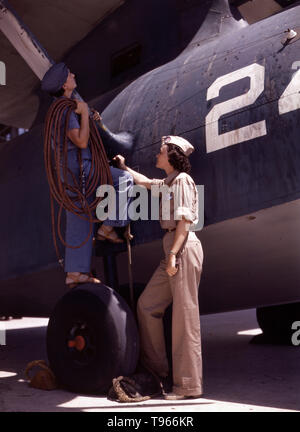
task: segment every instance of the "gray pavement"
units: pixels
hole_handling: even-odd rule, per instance
[[[105,397],[92,397],[68,392],[63,390],[45,391],[30,388],[25,380],[24,371],[29,360],[46,359],[45,339],[47,319],[27,318],[0,323],[0,328],[6,327],[6,345],[0,346],[0,412],[30,411],[61,412],[71,412],[75,411],[94,412],[155,412],[159,411],[168,412],[211,412],[300,411],[300,348],[291,346],[253,345],[249,343],[253,336],[260,333],[255,316],[255,309],[211,315],[201,317],[204,379],[204,395],[202,399],[171,402],[159,399],[133,404],[121,404],[107,400]]]

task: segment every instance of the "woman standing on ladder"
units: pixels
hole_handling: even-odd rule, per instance
[[[67,109],[62,115],[56,132],[60,138],[61,154],[65,137],[67,145],[67,159],[68,169],[67,178],[64,177],[63,167],[59,167],[62,183],[70,185],[68,195],[73,198],[72,187],[81,182],[82,170],[85,178],[89,177],[93,165],[91,152],[89,144],[90,137],[89,116],[88,105],[84,102],[76,100],[77,108],[67,117]],[[100,280],[90,276],[92,250],[94,231],[90,232],[90,220],[79,217],[76,213],[66,210],[66,236],[65,261],[66,283],[69,287],[73,287],[80,283],[100,283]],[[71,100],[73,92],[77,86],[75,76],[64,63],[59,63],[52,66],[45,75],[42,81],[42,89],[57,99]],[[122,243],[113,226],[122,227],[129,225],[127,207],[116,210],[120,212],[116,220],[106,219],[96,235],[99,240],[108,240],[114,243]],[[113,167],[109,167],[113,185],[118,193],[120,188],[128,197],[128,191],[132,188],[133,180],[130,174]],[[99,113],[95,112],[93,117],[97,122],[100,118]],[[94,198],[94,194],[85,200],[90,204]],[[78,150],[81,150],[81,164],[78,158]],[[79,192],[85,195],[85,191]]]

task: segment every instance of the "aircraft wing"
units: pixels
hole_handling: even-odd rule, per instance
[[[84,0],[70,0],[66,1],[56,0],[8,0],[9,6],[13,8],[19,17],[46,49],[51,58],[56,62],[61,60],[72,47],[82,39],[101,21],[127,0]],[[39,79],[25,62],[2,32],[0,30],[0,61],[5,64],[6,74],[6,84],[0,86],[0,124],[27,129],[32,125],[39,107],[39,98],[37,92],[39,85]],[[1,13],[0,15],[0,28],[1,26]]]

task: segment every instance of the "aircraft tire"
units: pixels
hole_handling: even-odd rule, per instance
[[[300,321],[300,304],[298,301],[297,303],[293,303],[278,305],[274,306],[262,307],[256,309],[256,314],[258,323],[263,332],[263,337],[270,342],[287,344],[292,345],[292,336],[295,331],[292,327],[293,322]]]
[[[55,307],[49,321],[47,332],[47,351],[50,366],[62,387],[77,392],[105,394],[111,386],[113,378],[122,375],[129,375],[134,372],[137,364],[139,352],[139,344],[137,327],[133,314],[123,298],[110,288],[102,284],[84,284],[75,288],[61,298]]]

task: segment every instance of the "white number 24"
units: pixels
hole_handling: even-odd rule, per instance
[[[219,134],[219,126],[218,121],[220,117],[241,108],[249,106],[253,104],[264,90],[264,82],[265,70],[264,66],[255,63],[218,78],[207,90],[207,101],[219,96],[220,88],[246,77],[250,77],[250,87],[248,92],[229,100],[215,105],[211,110],[206,117],[205,125],[206,129],[206,145],[207,153],[213,152],[232,145],[263,136],[267,134],[266,124],[265,120],[260,121],[223,134]],[[300,108],[300,68],[293,76],[291,81],[281,96],[278,102],[279,110],[279,114],[283,114]]]

